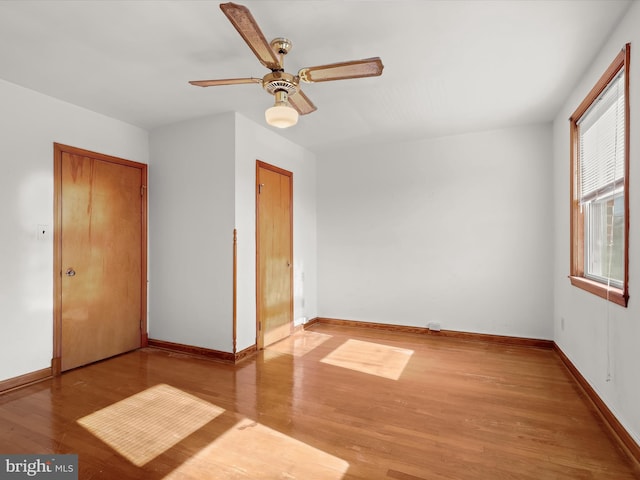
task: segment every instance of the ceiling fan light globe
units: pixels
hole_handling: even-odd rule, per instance
[[[299,114],[295,109],[287,105],[275,105],[265,110],[265,119],[268,124],[277,128],[287,128],[295,125],[298,121]]]

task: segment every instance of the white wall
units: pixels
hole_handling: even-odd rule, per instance
[[[236,170],[235,219],[238,232],[238,276],[237,347],[239,351],[255,344],[256,332],[255,221],[255,189],[256,159],[293,172],[293,200],[294,228],[293,237],[294,257],[293,261],[294,275],[294,325],[300,325],[309,319],[317,316],[317,291],[316,278],[317,274],[316,203],[316,158],[314,154],[278,135],[274,130],[251,121],[236,113]]]
[[[255,215],[255,181],[256,159],[293,171],[294,211],[294,320],[297,325],[316,314],[316,255],[315,158],[313,154],[283,138],[266,127],[255,123],[238,114],[229,113],[218,116],[198,119],[154,130],[150,136],[153,167],[150,171],[150,250],[152,259],[150,287],[150,338],[180,343],[229,352],[233,351],[232,308],[233,229],[237,229],[238,246],[237,347],[238,352],[256,343]]]
[[[640,363],[640,227],[640,118],[640,31],[640,3],[635,2],[595,60],[558,114],[554,123],[554,209],[555,213],[554,334],[555,341],[638,443],[640,443],[640,375],[637,370]],[[630,82],[630,188],[629,287],[630,299],[628,308],[623,308],[571,286],[567,277],[570,263],[569,186],[569,118],[622,48],[631,41]],[[608,372],[611,376],[607,382]]]
[[[0,380],[14,377],[50,367],[53,352],[53,142],[60,143],[144,163],[148,163],[148,137],[144,130],[43,95],[16,85],[0,80],[0,179],[0,222],[2,230],[0,237]],[[49,225],[49,234],[45,240],[37,240],[36,229],[38,224]]]
[[[549,185],[552,149],[550,124],[469,134],[407,143],[371,146],[367,148],[322,151],[318,158],[318,280],[319,316],[424,327],[431,321],[440,322],[443,329],[547,339],[552,339],[552,205]]]
[[[229,352],[233,350],[232,294],[234,207],[234,114],[230,113],[178,123],[154,130],[150,136],[150,149],[153,166],[150,170],[149,187],[150,216],[149,221],[151,266],[150,271],[150,285],[149,338]]]

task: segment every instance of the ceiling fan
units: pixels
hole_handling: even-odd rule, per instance
[[[271,71],[261,78],[238,78],[211,80],[189,81],[193,85],[203,87],[254,83],[261,84],[263,89],[275,97],[275,105],[265,111],[265,117],[268,124],[281,128],[286,128],[297,124],[298,116],[311,113],[317,109],[308,97],[301,91],[300,82],[310,83],[375,76],[381,75],[383,68],[382,60],[377,57],[304,68],[294,75],[284,71],[284,57],[292,48],[291,40],[279,36],[268,43],[248,7],[230,2],[219,4],[222,10],[262,64]]]

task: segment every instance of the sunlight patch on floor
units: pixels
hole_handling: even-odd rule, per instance
[[[137,466],[142,466],[179,442],[224,412],[224,409],[165,384],[159,384],[82,418],[77,422]]]
[[[314,332],[302,331],[303,332],[296,333],[266,348],[268,351],[291,355],[297,357],[302,357],[313,350],[332,337],[331,335],[323,334]]]
[[[321,360],[324,363],[394,380],[399,379],[411,356],[414,352],[412,350],[394,347],[375,343],[350,339]]]
[[[308,480],[312,479],[333,480],[341,480],[349,467],[348,462],[322,451],[249,419],[243,419],[163,479],[168,480],[199,480],[211,478],[222,479],[265,479]]]

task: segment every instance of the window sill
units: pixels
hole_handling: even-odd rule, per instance
[[[573,276],[569,276],[572,285],[596,295],[602,298],[607,299],[617,304],[626,308],[628,303],[628,294],[626,297],[622,289],[609,286],[581,277]]]

